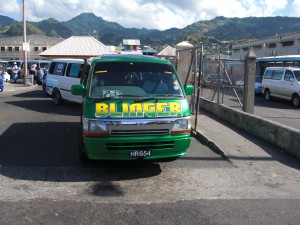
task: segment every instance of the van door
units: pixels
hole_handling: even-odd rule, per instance
[[[61,84],[62,94],[62,95],[64,99],[80,103],[82,102],[82,98],[81,96],[73,95],[71,93],[71,86],[75,84],[80,84],[81,73],[82,73],[83,68],[83,64],[77,63],[69,63],[67,67],[66,73],[63,80]]]
[[[273,87],[270,87],[271,93],[273,95],[282,95],[283,78],[284,70],[280,69],[281,70],[274,69],[272,76],[272,79],[270,81],[271,85],[269,85]]]
[[[52,62],[50,66],[49,73],[47,74],[47,78],[46,85],[47,85],[46,89],[48,94],[51,96],[54,88],[58,88],[63,98],[64,98],[64,93],[62,90],[61,84],[64,79],[65,70],[67,65],[67,63],[63,62]]]
[[[293,82],[292,83],[291,78],[295,79],[295,78],[292,71],[290,70],[286,70],[284,76],[282,83],[281,95],[285,96],[283,97],[287,97],[290,98],[291,97],[293,92],[294,92],[293,89],[294,91]]]

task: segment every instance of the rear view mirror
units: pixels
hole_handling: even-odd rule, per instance
[[[84,93],[84,86],[82,84],[78,84],[76,85],[72,85],[71,87],[71,91],[72,95],[81,95],[81,97]]]
[[[192,95],[194,93],[194,89],[193,85],[189,85],[185,86],[185,91],[186,95]]]

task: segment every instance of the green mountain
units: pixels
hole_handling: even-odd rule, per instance
[[[8,17],[0,15],[0,26],[7,24],[10,24],[16,22],[16,21]]]
[[[183,40],[187,40],[198,46],[201,42],[207,45],[223,45],[225,41],[233,42],[245,39],[256,39],[287,33],[296,32],[300,32],[300,18],[294,17],[259,17],[237,18],[216,17],[215,19],[204,21],[200,21],[187,26],[183,29],[173,28],[162,31],[153,29],[146,29],[126,28],[117,23],[107,21],[100,17],[95,16],[93,13],[83,13],[65,22],[61,22],[52,18],[38,22],[27,22],[27,34],[43,34],[48,36],[68,38],[73,35],[91,35],[99,38],[100,41],[108,45],[119,45],[122,40],[132,38],[140,39],[143,45],[160,46],[168,44],[173,45]],[[0,37],[10,37],[22,34],[22,23],[16,21],[8,17],[0,16]]]

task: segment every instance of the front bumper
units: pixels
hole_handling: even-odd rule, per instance
[[[184,134],[182,135],[170,135],[156,136],[114,137],[97,138],[91,137],[83,137],[83,143],[86,153],[87,157],[94,160],[135,160],[142,157],[131,157],[130,154],[133,151],[151,151],[151,155],[143,158],[147,160],[174,157],[185,155],[186,151],[190,144],[190,134]]]

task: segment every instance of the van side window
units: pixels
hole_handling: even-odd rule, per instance
[[[49,73],[51,74],[63,76],[65,71],[66,65],[66,63],[58,62],[52,62],[50,66]]]
[[[284,78],[285,81],[290,81],[291,78],[294,78],[293,75],[292,71],[288,70],[286,70]]]
[[[272,76],[272,79],[277,80],[281,80],[281,79],[283,75],[283,70],[274,70],[274,72]]]
[[[298,70],[294,70],[293,72],[294,72],[295,77],[299,83],[300,81],[300,71]]]
[[[272,79],[272,76],[273,70],[267,70],[265,73],[264,78],[267,79]]]
[[[69,63],[67,71],[66,76],[75,78],[79,78],[81,77],[82,69],[83,65],[82,64],[70,63]]]

